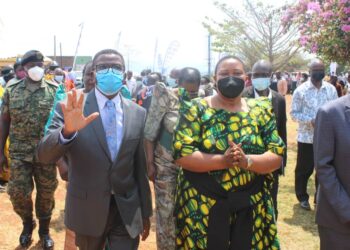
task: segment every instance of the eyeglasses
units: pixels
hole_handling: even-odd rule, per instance
[[[98,73],[105,74],[109,72],[109,70],[112,70],[112,72],[117,73],[122,73],[123,71],[123,66],[119,64],[98,64],[100,65],[96,65],[96,70]]]

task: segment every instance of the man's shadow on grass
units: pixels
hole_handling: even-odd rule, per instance
[[[307,211],[301,208],[299,204],[300,203],[293,205],[293,214],[292,218],[286,218],[285,217],[284,222],[290,225],[295,225],[300,227],[305,231],[311,232],[314,236],[318,236],[317,225],[316,227],[315,218],[315,210]]]

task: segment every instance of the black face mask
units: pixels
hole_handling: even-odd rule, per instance
[[[312,72],[311,76],[312,80],[318,81],[322,81],[325,76],[325,73],[320,71],[315,71],[317,72]]]
[[[220,79],[218,82],[218,89],[223,96],[227,98],[235,98],[239,96],[242,92],[244,89],[245,84],[243,79],[236,77],[225,77],[227,78]]]

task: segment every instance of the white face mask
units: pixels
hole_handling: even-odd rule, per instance
[[[44,74],[44,69],[38,66],[37,66],[30,68],[28,71],[28,75],[33,81],[37,82],[41,80],[43,78]]]
[[[59,75],[55,75],[54,79],[56,80],[54,81],[61,83],[63,81],[63,77],[65,76]]]

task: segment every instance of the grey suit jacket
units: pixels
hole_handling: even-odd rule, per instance
[[[334,230],[346,233],[350,233],[350,155],[349,151],[350,147],[350,95],[348,95],[328,103],[319,109],[316,118],[314,140],[314,156],[316,167],[316,171],[319,183],[319,187],[316,217],[316,221],[319,225],[330,228]]]
[[[112,189],[122,219],[130,236],[134,238],[143,230],[142,219],[150,217],[152,213],[151,197],[145,162],[145,154],[143,146],[143,133],[146,114],[145,110],[127,99],[121,98],[124,116],[123,137],[117,158],[113,163],[111,159],[101,118],[96,119],[86,127],[78,132],[76,138],[65,146],[58,141],[64,122],[60,104],[56,106],[55,114],[47,135],[39,142],[38,153],[39,160],[44,163],[53,163],[63,156],[67,159],[69,167],[68,175],[69,181],[66,199],[65,222],[68,228],[82,235],[99,236],[103,233],[106,224],[110,206],[111,193]],[[95,89],[88,94],[84,107],[84,115],[86,116],[99,111],[95,94]]]

